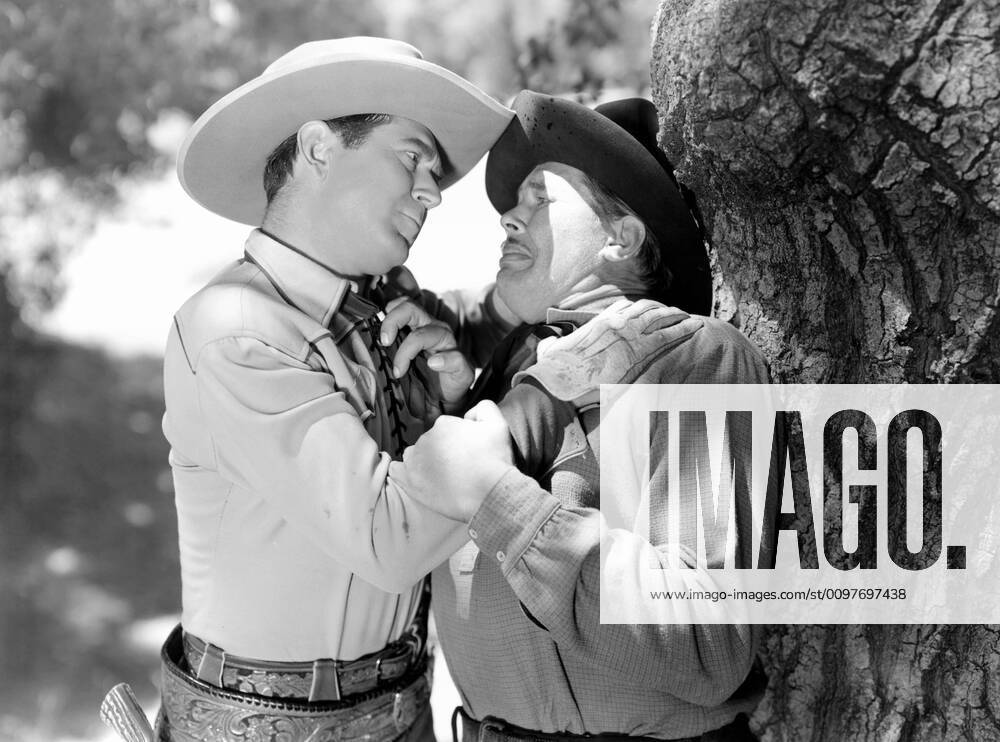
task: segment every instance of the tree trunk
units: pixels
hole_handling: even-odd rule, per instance
[[[663,0],[654,26],[652,84],[662,119],[661,142],[683,179],[698,195],[712,241],[717,313],[741,327],[769,357],[775,381],[829,383],[995,383],[1000,381],[1000,79],[1000,0]],[[763,650],[772,682],[753,723],[766,740],[1000,740],[1000,628],[979,626],[792,626],[772,628]]]

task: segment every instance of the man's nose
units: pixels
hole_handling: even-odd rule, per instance
[[[524,231],[524,222],[517,213],[517,207],[514,207],[501,215],[501,226],[510,234],[517,234]]]
[[[432,175],[428,172],[420,172],[414,181],[414,186],[411,195],[428,209],[434,208],[440,204],[442,200],[440,188]]]

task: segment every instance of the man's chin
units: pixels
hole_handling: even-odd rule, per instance
[[[371,256],[372,260],[368,264],[370,270],[368,275],[377,276],[387,273],[393,269],[404,264],[409,255],[409,247],[405,241],[400,238],[393,241],[391,248],[383,248],[379,251],[373,250]],[[377,251],[382,259],[376,264],[375,257]]]
[[[517,273],[507,273],[502,268],[497,272],[496,283],[496,290],[498,298],[504,303],[511,313],[518,317],[522,323],[537,323],[545,320],[547,305],[544,301],[536,302],[526,299],[530,294],[530,290],[524,287],[519,287],[516,279]]]

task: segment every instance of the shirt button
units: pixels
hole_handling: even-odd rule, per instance
[[[506,557],[505,553],[502,551],[498,551],[496,555],[497,560],[501,563],[505,561]]]

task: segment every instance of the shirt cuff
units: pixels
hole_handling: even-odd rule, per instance
[[[484,556],[498,562],[502,573],[506,576],[523,555],[542,527],[560,507],[560,501],[539,486],[537,481],[512,468],[499,481],[490,492],[469,524],[469,534]]]

